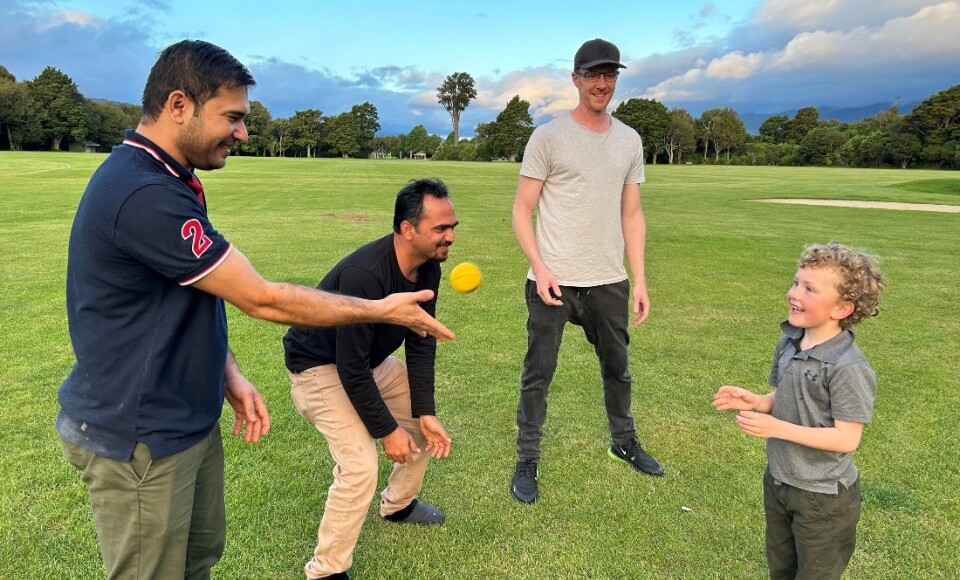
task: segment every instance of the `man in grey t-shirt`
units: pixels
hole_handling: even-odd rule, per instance
[[[621,65],[619,49],[608,41],[596,39],[584,43],[575,55],[572,81],[579,91],[579,105],[572,111],[536,128],[525,150],[513,211],[513,227],[520,246],[530,264],[525,294],[528,311],[528,347],[523,366],[517,415],[517,463],[510,490],[520,502],[531,503],[538,498],[537,476],[548,389],[556,367],[563,330],[567,322],[581,326],[597,353],[601,369],[604,399],[612,440],[608,455],[650,475],[663,475],[662,466],[638,443],[632,411],[628,343],[630,284],[624,261],[625,253],[634,281],[632,296],[633,325],[640,325],[650,313],[644,270],[645,222],[640,203],[639,184],[644,181],[642,142],[637,132],[607,114]],[[532,226],[534,207],[537,211],[536,230]]]

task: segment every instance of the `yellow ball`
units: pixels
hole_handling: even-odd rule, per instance
[[[453,268],[450,273],[450,283],[452,288],[457,292],[466,293],[474,291],[481,284],[482,276],[480,269],[475,263],[469,262],[462,262]]]

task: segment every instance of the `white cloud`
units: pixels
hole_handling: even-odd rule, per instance
[[[501,111],[512,98],[516,95],[530,103],[531,113],[535,121],[548,119],[576,106],[578,99],[578,94],[571,80],[569,71],[546,67],[510,73],[497,81],[486,80],[490,83],[478,97],[478,104],[495,111],[494,116]]]
[[[732,49],[705,62],[690,63],[688,69],[652,83],[641,94],[671,104],[713,100],[716,104],[758,100],[770,95],[749,95],[748,87],[761,87],[770,93],[788,93],[803,83],[811,83],[804,99],[827,105],[835,94],[849,94],[851,87],[861,87],[864,93],[884,84],[896,93],[898,85],[917,86],[909,77],[922,69],[952,70],[960,48],[960,2],[923,3],[906,0],[895,3],[882,0],[877,4],[888,13],[902,11],[903,5],[926,4],[906,14],[898,14],[875,26],[862,25],[844,29],[837,28],[823,29],[815,27],[829,17],[849,11],[854,3],[847,0],[825,0],[810,2],[795,0],[771,0],[758,10],[758,22],[775,12],[788,12],[793,26],[810,26],[814,29],[799,31],[779,47],[749,52]],[[949,75],[928,81],[940,85],[937,90],[945,88]],[[928,93],[914,96],[918,99],[927,98]],[[864,96],[871,100],[880,96]]]
[[[806,29],[819,26],[828,19],[831,14],[835,14],[840,3],[839,0],[773,0],[760,6],[757,11],[756,23],[761,26],[770,28],[775,27],[795,27],[801,29]]]
[[[699,68],[693,68],[680,75],[668,79],[648,89],[645,93],[645,98],[654,99],[660,101],[696,101],[707,98],[707,94],[703,93],[696,86],[703,76],[703,70]]]
[[[415,94],[409,98],[408,103],[412,106],[417,107],[430,108],[439,107],[436,90],[425,90]]]
[[[44,30],[65,24],[69,24],[83,26],[99,27],[105,24],[105,20],[97,16],[88,13],[64,10],[59,10],[48,13],[47,18],[39,23],[40,30]]]
[[[773,68],[788,69],[818,67],[855,71],[862,67],[889,65],[896,62],[921,60],[946,55],[960,55],[960,2],[946,2],[922,8],[914,14],[907,17],[897,17],[878,27],[857,27],[847,32],[818,30],[797,35],[780,53],[774,56]]]
[[[806,32],[799,34],[787,44],[784,49],[772,54],[774,67],[780,70],[788,70],[818,66],[826,66],[830,68],[845,67],[863,58],[863,47],[850,42],[854,36],[861,36],[863,29],[859,29],[852,34],[845,34],[837,31],[831,32],[822,31]],[[845,52],[846,47],[854,48],[852,52]]]
[[[844,30],[860,26],[878,26],[894,18],[910,15],[931,4],[930,0],[770,0],[757,7],[753,24],[757,28],[768,30],[780,30],[795,34],[803,31],[824,30]]]
[[[889,43],[889,47],[902,59],[914,56],[919,58],[936,55],[950,56],[956,58],[960,52],[960,2],[952,1],[922,8],[913,16],[893,19],[885,25],[883,31],[883,41]]]
[[[750,76],[756,72],[761,66],[764,60],[762,54],[754,53],[745,55],[738,51],[734,51],[710,62],[706,67],[705,71],[707,77],[719,79],[742,79]]]

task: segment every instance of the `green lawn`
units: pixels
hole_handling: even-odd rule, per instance
[[[647,478],[605,457],[608,439],[595,356],[578,328],[570,327],[552,390],[540,476],[542,500],[522,506],[508,492],[514,457],[516,391],[526,337],[522,286],[527,266],[509,227],[518,165],[403,161],[232,158],[225,170],[203,175],[213,222],[269,278],[313,285],[346,252],[389,231],[395,192],[411,177],[438,176],[448,183],[461,221],[450,264],[471,260],[483,268],[484,286],[470,295],[442,292],[437,315],[459,335],[456,341],[440,344],[437,370],[439,414],[455,442],[451,457],[429,467],[422,498],[446,510],[448,522],[440,528],[420,529],[384,524],[371,512],[357,546],[352,574],[357,578],[765,578],[761,476],[765,461],[762,442],[739,433],[730,414],[715,414],[709,403],[722,383],[763,390],[796,259],[806,244],[837,239],[880,255],[889,282],[880,317],[862,323],[857,340],[880,376],[879,400],[856,457],[863,476],[864,510],[849,578],[954,578],[960,569],[960,452],[960,322],[956,312],[960,282],[960,214],[747,203],[748,198],[809,197],[960,205],[960,173],[820,168],[649,166],[642,199],[648,223],[647,271],[653,311],[649,321],[632,333],[634,409],[642,442],[665,464],[665,478]],[[0,157],[0,354],[0,424],[0,578],[94,578],[103,576],[85,491],[76,472],[62,459],[53,427],[57,388],[73,362],[64,313],[64,276],[67,238],[77,199],[103,155],[1,152]],[[293,410],[279,341],[286,328],[248,319],[230,307],[231,344],[245,372],[266,395],[274,430],[257,446],[227,440],[228,548],[214,575],[226,579],[302,578],[301,566],[311,554],[332,466],[323,439]]]

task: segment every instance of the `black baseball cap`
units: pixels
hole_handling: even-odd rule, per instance
[[[604,64],[613,64],[620,68],[627,68],[619,62],[620,56],[620,52],[618,48],[610,42],[597,38],[585,42],[576,53],[574,61],[574,70],[587,69]]]

